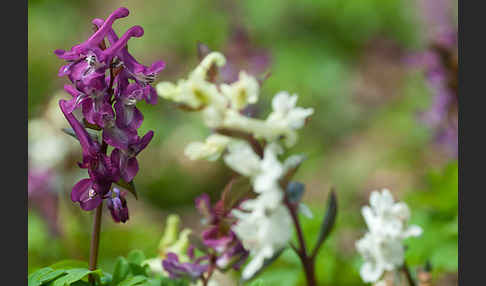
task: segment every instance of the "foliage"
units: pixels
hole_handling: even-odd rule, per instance
[[[145,255],[140,250],[133,250],[126,257],[118,257],[112,274],[105,272],[100,269],[93,271],[87,270],[87,263],[81,261],[71,260],[60,261],[48,267],[42,268],[32,273],[28,277],[28,286],[67,286],[71,285],[76,286],[87,286],[92,284],[88,282],[88,276],[93,274],[99,286],[185,286],[189,284],[183,280],[171,279],[161,276],[155,277],[149,276],[148,266],[141,263],[145,260]]]

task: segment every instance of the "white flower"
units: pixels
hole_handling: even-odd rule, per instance
[[[233,213],[238,219],[237,224],[232,229],[241,240],[245,248],[249,251],[252,258],[243,271],[242,275],[244,279],[248,279],[257,271],[261,268],[265,259],[270,258],[279,250],[285,246],[291,238],[292,232],[292,221],[287,209],[284,205],[280,205],[271,212],[266,213],[258,208],[266,203],[254,202],[246,205],[244,209],[250,213],[235,211]],[[253,201],[265,200],[264,195],[261,195]]]
[[[266,120],[267,125],[272,127],[273,131],[259,135],[264,137],[268,140],[276,140],[279,136],[284,135],[285,137],[285,144],[289,147],[293,146],[297,140],[297,133],[294,131],[303,127],[306,119],[315,111],[311,108],[296,107],[298,96],[294,94],[291,96],[287,91],[282,91],[275,95],[272,101],[272,106],[273,110]]]
[[[185,155],[189,157],[192,160],[202,159],[206,159],[210,161],[214,161],[218,159],[227,146],[231,142],[231,138],[229,137],[217,134],[212,134],[206,138],[205,142],[193,142],[188,145],[185,150]]]
[[[233,110],[227,111],[224,118],[220,124],[224,127],[241,131],[253,134],[257,139],[265,139],[271,143],[283,137],[286,147],[294,146],[297,141],[298,136],[296,130],[301,128],[304,124],[307,117],[313,114],[313,108],[308,108],[296,107],[297,95],[290,96],[287,92],[280,92],[273,98],[272,103],[273,111],[266,120],[255,119],[246,117]]]
[[[402,202],[395,203],[389,190],[383,189],[381,193],[377,191],[372,192],[370,196],[370,207],[365,205],[362,209],[362,214],[368,227],[371,232],[380,234],[384,236],[390,236],[404,239],[413,236],[419,236],[422,231],[420,227],[415,225],[408,226],[408,221],[410,217],[410,211],[407,205]]]
[[[303,127],[304,124],[307,117],[313,114],[313,108],[308,108],[296,107],[298,96],[294,94],[291,96],[287,91],[281,91],[275,95],[272,101],[272,105],[273,111],[268,117],[267,122],[278,123],[289,127],[294,130]]]
[[[225,64],[225,59],[223,55],[217,52],[212,53],[207,55],[189,76],[187,80],[181,79],[176,84],[169,82],[161,82],[156,85],[156,89],[159,96],[166,99],[171,100],[175,102],[184,104],[194,109],[203,108],[210,105],[216,105],[222,108],[226,106],[228,102],[228,99],[221,95],[214,84],[206,80],[207,73],[210,67],[214,64],[218,66],[221,66]]]
[[[379,280],[385,271],[391,271],[399,267],[403,264],[404,256],[404,248],[401,240],[394,238],[386,238],[373,233],[367,233],[364,237],[356,242],[356,247],[358,251],[362,256],[365,261],[360,270],[360,274],[364,282],[375,282]]]
[[[364,282],[375,282],[379,280],[385,271],[391,271],[402,266],[404,262],[404,256],[405,250],[403,244],[403,240],[412,236],[419,236],[423,230],[419,226],[413,225],[408,227],[408,221],[410,217],[410,211],[407,205],[402,202],[395,203],[391,194],[386,188],[381,193],[377,191],[372,192],[370,199],[370,203],[371,207],[365,205],[362,209],[362,213],[368,227],[369,231],[365,236],[356,242],[356,247],[358,251],[363,257],[365,261],[359,272]]]
[[[283,149],[276,143],[269,144],[265,147],[263,160],[255,153],[250,145],[244,141],[235,141],[229,145],[228,152],[224,157],[224,161],[230,168],[244,176],[249,177],[252,182],[253,188],[256,193],[273,192],[283,193],[279,184],[279,181],[288,170],[290,168],[301,162],[303,156],[290,156],[283,164],[278,160],[277,156],[283,152]]]
[[[244,71],[240,71],[239,76],[239,80],[229,85],[227,84],[222,84],[220,87],[222,92],[226,97],[230,99],[232,108],[238,110],[242,109],[248,105],[258,102],[259,89],[259,85],[257,80],[253,77],[249,75]]]
[[[228,147],[228,154],[224,155],[224,160],[227,165],[235,171],[245,176],[250,178],[254,177],[260,173],[260,169],[261,161],[260,157],[254,152],[251,146],[247,143],[243,141],[233,141]]]

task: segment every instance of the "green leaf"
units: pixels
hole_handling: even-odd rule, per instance
[[[138,265],[141,265],[144,260],[146,259],[144,253],[140,250],[132,250],[127,256],[127,260]]]
[[[65,270],[55,270],[50,267],[45,267],[33,273],[28,276],[28,286],[39,286],[52,280],[57,278],[62,275],[65,274]]]
[[[76,260],[63,260],[49,266],[53,269],[63,269],[82,268],[88,268],[88,263],[84,261]]]
[[[325,216],[322,222],[317,242],[312,253],[313,256],[317,255],[320,248],[325,240],[329,235],[334,225],[337,214],[337,200],[336,195],[334,190],[331,190],[330,197],[329,195],[328,202],[327,211]]]
[[[121,281],[123,281],[128,275],[130,270],[128,261],[123,257],[119,257],[115,265],[114,271],[113,273],[111,285],[115,286],[116,285]]]
[[[116,184],[126,190],[133,194],[136,199],[138,200],[138,195],[133,180],[129,182],[124,181],[126,180],[120,179],[119,181],[114,184]]]
[[[49,284],[47,285],[52,286],[68,286],[76,282],[81,280],[90,274],[101,275],[101,270],[96,270],[92,271],[84,268],[75,268],[73,269],[64,270],[67,274],[53,281]]]
[[[249,285],[251,286],[263,286],[264,284],[263,280],[261,279],[257,279],[259,280],[256,280]]]
[[[117,286],[127,286],[140,285],[147,280],[147,278],[143,276],[139,275],[135,276],[133,276],[126,279],[119,283]]]

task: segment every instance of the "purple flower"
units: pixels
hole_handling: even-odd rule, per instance
[[[71,198],[73,202],[79,202],[82,209],[87,210],[91,210],[97,207],[101,202],[103,197],[109,192],[112,183],[119,179],[119,171],[112,163],[110,157],[103,153],[98,143],[93,141],[85,129],[75,117],[72,113],[67,113],[67,101],[61,99],[59,104],[64,114],[74,131],[81,145],[83,156],[83,162],[78,165],[82,168],[88,168],[90,178],[80,180],[73,188],[71,194]]]
[[[107,206],[110,211],[112,217],[115,222],[121,222],[125,223],[129,218],[129,214],[127,204],[125,197],[125,193],[116,188],[115,187],[111,193],[110,191],[109,197],[107,202]],[[113,198],[112,194],[114,194]]]
[[[230,212],[223,212],[222,201],[220,201],[212,207],[210,203],[210,199],[207,194],[203,194],[195,199],[195,203],[196,207],[205,218],[205,223],[207,226],[201,235],[203,244],[208,247],[213,256],[215,255],[217,267],[222,270],[226,270],[230,267],[237,269],[242,265],[248,256],[248,252],[243,247],[240,241],[231,229],[231,226],[235,221]]]
[[[90,123],[98,126],[102,128],[110,122],[114,120],[115,115],[110,101],[111,96],[107,93],[102,92],[92,96],[86,97],[82,104],[82,110],[85,120]]]
[[[117,86],[118,88],[115,94],[120,94],[119,90],[124,90],[129,84],[129,79],[134,80],[136,84],[128,93],[132,92],[134,90],[139,90],[142,97],[137,97],[136,100],[145,99],[148,104],[156,104],[158,98],[155,89],[150,84],[155,80],[155,76],[166,67],[164,61],[156,61],[149,67],[143,65],[137,62],[135,58],[130,54],[126,46],[117,53],[118,60],[117,65],[123,67],[117,77]],[[107,36],[110,44],[118,43],[119,39],[114,30],[110,28]],[[91,22],[98,27],[104,26],[104,21],[101,19],[95,19]]]
[[[205,245],[213,249],[218,252],[223,252],[227,247],[231,243],[232,243],[235,238],[235,234],[231,231],[221,229],[219,225],[212,225],[202,232],[202,238]]]
[[[178,256],[174,253],[168,253],[166,259],[163,260],[162,263],[163,268],[169,273],[170,278],[176,279],[181,278],[187,278],[192,280],[196,280],[202,277],[203,273],[205,273],[208,269],[208,265],[203,265],[196,262],[194,263],[187,262],[183,263],[179,262]]]
[[[138,137],[133,143],[129,143],[126,149],[114,149],[111,155],[111,159],[116,168],[120,170],[120,174],[123,179],[127,182],[131,182],[137,173],[139,168],[138,163],[136,157],[150,142],[153,137],[154,133],[153,131],[148,131],[142,138]]]
[[[69,100],[60,100],[59,105],[80,143],[83,156],[79,166],[88,170],[89,177],[81,180],[75,184],[71,193],[71,200],[79,203],[82,209],[91,210],[99,206],[104,199],[108,199],[108,206],[115,221],[124,223],[128,218],[125,196],[116,189],[111,191],[112,184],[122,179],[128,182],[132,181],[139,169],[136,157],[149,143],[153,136],[153,130],[141,137],[137,133],[143,121],[143,115],[136,107],[137,101],[144,100],[151,104],[156,104],[157,96],[151,84],[165,65],[163,61],[156,61],[149,67],[142,65],[128,52],[127,43],[130,38],[143,36],[144,30],[139,26],[130,27],[121,37],[117,36],[112,27],[115,20],[128,16],[129,12],[127,8],[118,8],[106,20],[94,18],[93,23],[97,26],[97,30],[86,41],[74,46],[68,51],[56,50],[55,55],[69,63],[60,68],[59,76],[68,76],[73,85],[67,85],[63,88],[73,97]],[[101,142],[91,137],[85,127],[102,131]],[[76,118],[72,112],[81,107],[81,118]],[[108,144],[114,148],[110,155],[107,154]],[[107,48],[105,38],[110,42]]]

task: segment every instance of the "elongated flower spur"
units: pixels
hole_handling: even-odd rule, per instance
[[[137,102],[143,100],[150,104],[157,104],[156,90],[150,85],[166,64],[158,60],[148,67],[138,63],[128,50],[127,43],[129,39],[143,36],[144,30],[139,26],[130,27],[121,37],[117,36],[112,27],[115,21],[128,16],[129,12],[127,8],[118,8],[106,19],[93,19],[96,30],[85,42],[74,46],[68,51],[56,50],[55,54],[68,63],[59,69],[59,76],[67,76],[72,83],[63,88],[73,97],[69,100],[60,100],[59,105],[81,145],[83,157],[80,167],[88,169],[89,178],[83,179],[72,188],[71,199],[75,202],[79,202],[82,209],[91,210],[97,207],[104,199],[108,200],[108,207],[115,222],[126,222],[128,218],[128,210],[124,193],[117,189],[112,189],[112,185],[120,180],[126,183],[132,182],[139,169],[136,157],[150,142],[154,134],[152,130],[139,137],[138,130],[143,121],[143,116],[136,106]],[[108,146],[114,147],[110,155],[107,154]],[[87,129],[97,130],[101,134],[95,134]]]

